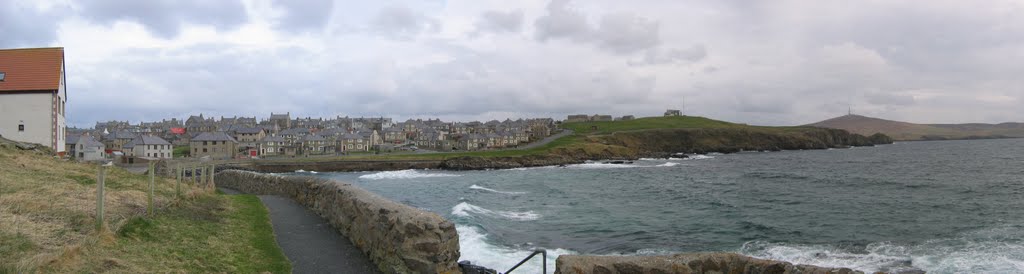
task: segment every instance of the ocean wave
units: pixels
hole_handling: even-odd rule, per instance
[[[656,167],[670,167],[679,165],[679,163],[669,162],[664,163],[659,165],[654,166]]]
[[[391,171],[387,171],[370,174],[359,176],[360,179],[376,180],[389,179],[405,179],[422,178],[445,177],[457,177],[462,175],[439,173],[428,173],[410,169],[410,170]]]
[[[637,165],[631,164],[616,164],[594,163],[582,163],[584,164],[579,164],[567,165],[568,168],[581,169],[598,169],[619,168],[631,168],[642,167]]]
[[[703,155],[697,154],[699,155],[692,155],[684,159],[691,160],[699,160],[714,159],[715,157],[716,156],[707,155]]]
[[[1024,226],[1003,226],[996,228],[985,229],[964,233],[956,237],[931,240],[915,245],[901,245],[889,242],[873,243],[868,245],[861,250],[850,250],[824,245],[804,245],[776,243],[758,241],[745,243],[739,252],[746,255],[762,258],[786,261],[796,264],[806,264],[830,267],[845,267],[870,273],[879,271],[896,272],[903,270],[919,269],[931,273],[1024,273]]]
[[[488,238],[489,235],[481,229],[473,226],[461,225],[457,225],[456,229],[459,235],[459,243],[461,256],[459,260],[470,260],[473,264],[483,266],[503,272],[507,270],[523,259],[530,255],[532,250],[521,249],[492,244]],[[547,269],[549,274],[554,273],[555,267],[555,262],[558,256],[576,254],[576,252],[564,249],[547,249]],[[541,257],[534,257],[536,258],[516,269],[515,273],[537,273],[541,272],[540,264],[536,261]]]
[[[468,217],[472,216],[474,214],[520,221],[529,221],[538,219],[542,216],[532,211],[521,212],[509,211],[491,210],[484,208],[465,202],[461,202],[452,208],[452,214],[457,216]]]
[[[528,192],[521,192],[505,191],[501,191],[488,188],[484,187],[475,184],[469,187],[471,189],[481,190],[496,193],[512,195],[518,195],[525,194]]]

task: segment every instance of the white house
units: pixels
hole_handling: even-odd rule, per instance
[[[59,155],[65,154],[65,107],[67,100],[65,84],[64,48],[33,48],[31,49],[0,49],[0,136],[17,141],[36,143],[51,147]]]
[[[173,150],[173,145],[160,137],[147,135],[140,135],[130,143],[132,155],[136,157],[155,158],[168,159],[172,158]],[[125,145],[126,149],[130,145]]]
[[[73,144],[75,153],[74,158],[80,161],[90,161],[105,160],[104,151],[105,147],[103,143],[96,141],[91,135],[83,135],[77,139],[77,141]]]

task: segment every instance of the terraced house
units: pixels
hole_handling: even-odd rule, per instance
[[[173,150],[173,145],[160,137],[147,135],[140,135],[133,140],[127,147],[131,146],[131,155],[135,157],[144,158],[169,159],[172,158]]]
[[[238,147],[238,143],[234,138],[223,132],[203,132],[192,138],[190,142],[190,146],[192,150],[191,155],[194,157],[206,157],[208,156],[214,159],[226,159],[233,158],[237,152]]]
[[[65,130],[65,108],[67,101],[64,48],[56,48],[8,49],[0,50],[0,136],[17,141],[35,143],[49,147],[61,156],[66,153]]]

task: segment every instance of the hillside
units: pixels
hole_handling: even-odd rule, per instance
[[[155,190],[156,217],[145,217],[149,176],[135,175],[115,166],[107,168],[105,195],[105,228],[97,230],[95,225],[97,176],[98,170],[96,164],[84,164],[53,158],[49,152],[0,138],[0,273],[32,273],[41,272],[74,273],[118,272],[125,273],[170,272],[200,273],[207,272],[255,273],[265,271],[290,272],[290,264],[275,243],[266,208],[252,195],[219,195],[187,183],[182,184],[182,196],[177,196],[174,179],[157,178]]]
[[[886,134],[896,140],[906,141],[919,140],[943,140],[966,139],[999,138],[1013,138],[1024,137],[1024,124],[1019,123],[985,124],[976,123],[968,124],[919,124],[881,119],[857,115],[847,115],[811,124],[808,126],[827,128],[841,129],[863,135],[878,133]]]

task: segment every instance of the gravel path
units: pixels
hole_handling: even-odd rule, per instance
[[[334,230],[326,221],[309,210],[290,199],[277,196],[259,195],[260,199],[268,209],[277,242],[291,262],[294,273],[379,273],[376,267],[361,250],[357,248],[347,239]],[[239,194],[236,190],[220,189],[229,194]]]

